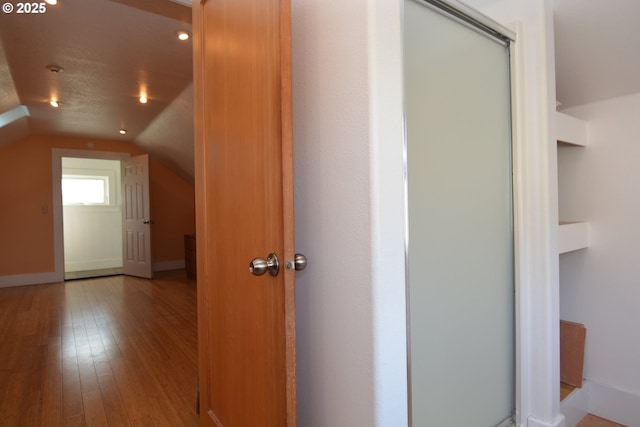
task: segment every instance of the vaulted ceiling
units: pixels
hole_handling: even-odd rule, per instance
[[[191,32],[191,9],[179,2],[166,0],[59,0],[56,5],[47,5],[44,13],[19,13],[16,7],[12,13],[0,13],[0,127],[0,146],[13,142],[29,134],[58,134],[100,139],[120,140],[137,144],[185,174],[193,176],[193,128],[192,51],[191,40],[182,41],[177,38],[178,31]],[[60,102],[56,109],[48,103],[52,100]],[[144,104],[139,101],[143,95],[148,99]]]

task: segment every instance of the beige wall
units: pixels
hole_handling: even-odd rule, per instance
[[[0,276],[54,272],[54,250],[51,152],[53,148],[86,150],[89,139],[42,135],[34,135],[0,148]],[[194,184],[180,177],[160,163],[151,158],[150,170],[152,215],[155,222],[153,238],[154,262],[163,262],[184,259],[183,234],[195,232],[194,195]],[[127,152],[132,155],[145,154],[143,150],[128,142],[91,139],[95,151]]]

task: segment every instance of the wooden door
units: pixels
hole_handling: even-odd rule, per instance
[[[284,268],[285,262],[293,259],[293,223],[290,31],[290,0],[194,0],[194,87],[195,93],[196,223],[197,233],[201,425],[206,426],[243,427],[250,426],[297,426],[295,354],[294,272]],[[249,270],[250,261],[257,257],[265,258],[275,252],[282,265],[278,275],[253,276]]]
[[[149,158],[147,154],[123,159],[121,163],[122,197],[123,201],[122,211],[123,225],[123,268],[124,274],[152,279],[153,274],[152,265],[151,240],[150,200],[149,175]]]

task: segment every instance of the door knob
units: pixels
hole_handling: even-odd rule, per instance
[[[307,259],[305,255],[301,254],[295,254],[294,258],[295,259],[291,261],[287,261],[286,265],[286,269],[289,270],[293,270],[300,271],[305,269],[307,265]]]
[[[268,255],[267,260],[260,258],[256,258],[251,261],[249,266],[249,270],[253,275],[260,276],[268,271],[271,276],[277,276],[280,266],[278,258],[274,253]]]

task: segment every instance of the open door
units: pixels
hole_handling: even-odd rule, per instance
[[[123,268],[124,274],[152,279],[151,229],[149,185],[149,156],[145,154],[121,160],[121,172],[123,204],[122,208],[123,224]]]
[[[291,104],[290,14],[289,0],[193,0],[195,97],[195,145],[198,306],[201,426],[243,427],[250,426],[296,427],[295,317],[294,298],[293,201]]]

